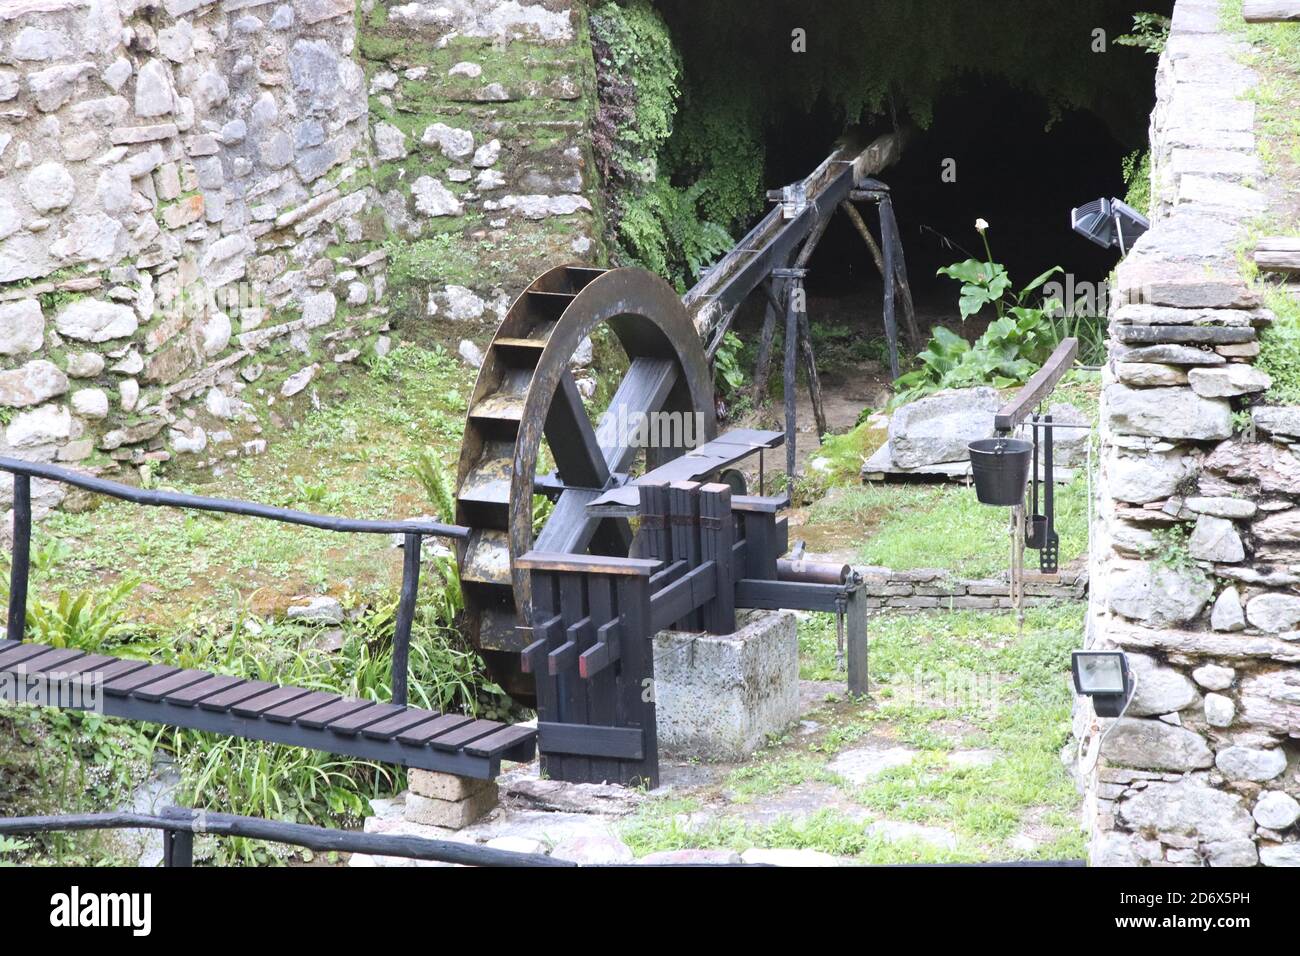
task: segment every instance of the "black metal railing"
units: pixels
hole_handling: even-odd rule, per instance
[[[539,854],[507,851],[465,842],[438,840],[411,836],[366,833],[178,807],[164,807],[160,815],[123,812],[5,818],[0,818],[0,835],[18,835],[57,831],[80,831],[114,829],[151,829],[164,831],[164,866],[185,867],[193,866],[193,839],[196,834],[246,838],[292,845],[320,852],[339,852],[398,857],[480,867],[577,867],[576,863]]]
[[[0,471],[13,474],[13,542],[6,638],[21,642],[25,629],[30,567],[30,547],[32,527],[31,482],[33,478],[56,482],[141,505],[225,513],[339,532],[403,535],[405,551],[399,605],[395,625],[392,671],[392,702],[407,705],[409,646],[418,590],[423,537],[440,537],[462,540],[469,536],[469,528],[428,521],[389,521],[352,519],[314,514],[252,502],[190,495],[171,491],[142,489],[46,464],[0,457]]]

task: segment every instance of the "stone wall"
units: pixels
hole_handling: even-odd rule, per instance
[[[872,565],[854,569],[863,575],[867,604],[871,609],[918,610],[934,610],[1006,609],[1013,607],[1007,577],[981,579],[961,579],[942,569],[917,569],[898,571]],[[1024,586],[1024,606],[1035,606],[1086,599],[1088,578],[1086,566],[1064,568],[1056,575],[1036,575],[1030,572]],[[1034,552],[1028,552],[1029,561],[1034,559]]]
[[[226,460],[260,452],[298,406],[318,405],[325,380],[414,326],[444,338],[485,338],[514,295],[542,268],[599,255],[597,213],[590,200],[587,136],[595,80],[583,11],[566,0],[450,0],[438,3],[335,0],[13,0],[0,6],[0,453],[119,475],[182,455],[187,463],[219,469]],[[59,502],[60,487],[36,483],[38,512]]]
[[[1105,738],[1099,766],[1084,779],[1092,861],[1097,864],[1300,865],[1297,746],[1300,729],[1300,595],[1300,503],[1300,467],[1294,443],[1300,435],[1300,411],[1258,404],[1270,381],[1251,364],[1259,349],[1256,333],[1273,319],[1240,276],[1235,254],[1251,224],[1270,202],[1255,151],[1253,104],[1242,97],[1258,80],[1241,62],[1242,45],[1221,33],[1218,0],[1178,0],[1168,47],[1160,59],[1152,133],[1154,225],[1119,267],[1110,320],[1111,344],[1101,407],[1102,449],[1089,622],[1090,646],[1127,650],[1139,683],[1130,709]],[[1078,736],[1088,736],[1094,717],[1083,700],[1075,717]]]

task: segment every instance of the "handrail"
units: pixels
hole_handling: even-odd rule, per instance
[[[164,866],[192,867],[193,834],[205,834],[248,838],[298,846],[317,851],[361,853],[484,867],[524,866],[531,867],[577,867],[577,863],[540,854],[508,851],[467,843],[398,835],[364,833],[185,808],[165,807],[161,816],[127,812],[0,818],[0,834],[113,829],[162,829],[167,836]]]
[[[418,590],[423,536],[434,536],[463,540],[469,536],[469,528],[427,521],[377,521],[324,516],[252,502],[192,495],[169,491],[141,489],[51,465],[0,456],[0,470],[14,475],[12,552],[6,638],[20,642],[24,637],[30,567],[30,541],[32,528],[31,479],[36,478],[57,482],[141,505],[226,513],[339,532],[403,535],[405,552],[402,583],[393,639],[392,703],[407,705],[409,644]]]
[[[997,432],[1009,432],[1022,422],[1039,402],[1048,395],[1063,376],[1069,371],[1078,352],[1078,340],[1072,336],[1062,340],[1044,364],[1012,398],[999,409],[995,416],[994,427]]]
[[[388,521],[353,519],[309,513],[253,502],[207,497],[162,490],[149,490],[94,477],[48,464],[0,457],[0,471],[58,482],[141,505],[179,508],[242,515],[339,532],[389,534],[414,534],[464,540],[470,535],[470,528],[427,521]]]

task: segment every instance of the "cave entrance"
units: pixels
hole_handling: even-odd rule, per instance
[[[1154,96],[1155,57],[1113,41],[1131,29],[1138,10],[1168,13],[1173,3],[1088,0],[1052,7],[1016,0],[969,4],[922,0],[905,4],[866,0],[804,4],[776,2],[736,15],[736,5],[716,0],[661,0],[659,7],[682,54],[683,101],[668,153],[680,183],[703,181],[725,195],[729,158],[746,151],[759,162],[766,191],[802,179],[846,136],[865,147],[877,136],[908,125],[918,128],[898,163],[877,175],[891,189],[922,337],[940,323],[973,340],[988,320],[959,321],[957,282],[935,274],[938,267],[986,254],[974,222],[985,219],[993,258],[1007,266],[1015,290],[1054,265],[1062,267],[1076,287],[1104,282],[1117,257],[1070,231],[1069,210],[1093,199],[1126,195],[1124,160],[1144,148]],[[826,384],[883,364],[882,278],[848,217],[835,215],[808,266],[808,316],[826,346]],[[736,321],[743,338],[762,323],[763,296],[753,295]],[[763,212],[753,208],[727,225],[738,235]],[[791,53],[792,30],[806,30],[807,53]],[[862,203],[863,216],[875,229],[875,212]],[[909,359],[905,337],[899,349]],[[874,395],[863,403],[884,404]]]

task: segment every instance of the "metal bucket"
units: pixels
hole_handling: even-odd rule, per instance
[[[983,504],[999,506],[1014,506],[1022,503],[1029,474],[1033,447],[1029,441],[1011,438],[987,438],[971,442],[968,447],[977,499]]]

